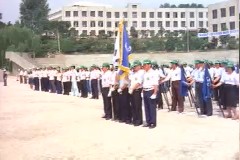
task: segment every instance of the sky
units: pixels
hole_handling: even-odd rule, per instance
[[[82,0],[91,2],[100,3],[111,5],[114,7],[124,7],[129,3],[141,3],[142,8],[158,8],[161,4],[168,3],[177,5],[183,3],[196,3],[196,1],[194,0],[146,0]],[[11,21],[13,23],[19,19],[19,6],[22,0],[0,0],[0,13],[2,13],[3,17],[2,21],[5,22]],[[62,6],[72,4],[72,3],[82,1],[80,0],[48,0],[49,6],[51,10],[54,10],[61,9]],[[205,6],[215,3],[224,1],[226,0],[200,0],[202,1],[198,1]]]

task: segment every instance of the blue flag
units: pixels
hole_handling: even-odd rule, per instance
[[[180,95],[184,97],[188,95],[188,88],[187,81],[185,76],[185,72],[183,67],[181,67],[181,76],[180,91]]]
[[[120,63],[119,67],[120,71],[120,75],[128,74],[130,72],[129,61],[129,56],[131,53],[131,48],[129,39],[127,31],[125,25],[123,25],[122,35],[121,33],[120,38],[120,49],[119,47],[120,53]]]
[[[211,77],[209,72],[208,69],[207,65],[205,65],[204,74],[204,78],[202,90],[203,98],[206,103],[207,101],[207,100],[211,98],[212,91],[211,86]]]

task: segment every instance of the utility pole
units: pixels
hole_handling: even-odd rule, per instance
[[[187,52],[189,52],[189,32],[188,28],[186,28],[187,30]]]
[[[57,36],[58,46],[58,50],[60,54],[61,52],[60,39],[59,31],[57,28]]]

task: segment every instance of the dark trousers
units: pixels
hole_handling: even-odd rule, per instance
[[[62,94],[62,82],[57,80],[56,82],[56,86],[57,94]]]
[[[23,76],[24,84],[27,84],[27,76]]]
[[[130,97],[128,92],[128,88],[126,88],[121,92],[123,93],[119,94],[119,100],[120,106],[119,104],[120,110],[120,120],[124,122],[131,123],[132,119],[131,109],[132,111],[130,104]]]
[[[34,77],[34,80],[33,78],[35,89],[33,90],[39,91],[39,78],[38,77]]]
[[[98,80],[96,79],[92,79],[91,82],[92,96],[92,98],[98,99],[99,97],[98,84]]]
[[[116,120],[120,120],[120,112],[119,103],[120,105],[119,92],[118,94],[117,90],[114,90],[112,93],[112,101],[113,109],[114,119]]]
[[[86,80],[82,80],[81,79],[80,84],[81,88],[80,86],[81,92],[81,97],[85,98],[88,97],[87,83],[87,81]]]
[[[44,79],[43,81],[44,77],[43,77],[40,79],[41,91],[45,91],[44,86]]]
[[[176,111],[176,107],[178,106],[178,110],[179,112],[183,112],[184,110],[184,98],[185,97],[181,96],[180,91],[180,81],[173,81],[172,84],[172,106],[171,111]]]
[[[5,77],[3,78],[4,82],[4,86],[7,86],[7,77]]]
[[[108,97],[109,89],[109,87],[105,87],[107,88],[102,88],[102,95],[103,99],[104,111],[106,118],[112,118],[112,110],[111,97]]]
[[[156,119],[157,114],[156,111],[156,99],[151,99],[150,97],[152,96],[153,92],[153,90],[149,90],[151,91],[143,91],[144,104],[145,110],[146,122],[148,125],[152,124],[156,125],[157,124]]]
[[[165,84],[161,84],[160,86],[159,84],[159,88],[157,97],[156,102],[157,100],[156,104],[157,102],[157,106],[159,109],[163,109],[163,104],[162,93],[164,85]]]
[[[45,92],[49,92],[49,78],[47,77],[43,77],[43,82],[44,90]]]
[[[63,94],[65,95],[69,95],[69,92],[66,91],[68,91],[67,86],[67,82],[63,82]]]
[[[55,80],[50,80],[50,85],[51,93],[56,93],[56,89]]]
[[[23,77],[24,76],[20,75],[20,82],[22,85],[23,81]]]
[[[81,92],[81,81],[77,81],[77,85],[79,93]]]
[[[142,89],[137,89],[135,90],[134,90],[131,96],[131,100],[132,114],[132,118],[133,124],[140,125],[143,123],[142,112],[142,99],[141,95]]]
[[[203,84],[198,82],[196,82],[195,89],[195,93],[197,104],[199,105],[201,114],[209,116],[211,116],[213,111],[211,98],[210,98],[206,101],[204,101],[202,91]]]

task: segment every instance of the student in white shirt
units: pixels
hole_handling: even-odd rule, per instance
[[[72,83],[71,88],[71,92],[73,96],[79,96],[79,91],[77,85],[77,78],[78,74],[76,70],[74,65],[72,66],[71,67],[71,81]]]
[[[227,118],[231,118],[235,120],[239,118],[236,110],[237,102],[236,91],[236,87],[239,87],[239,75],[232,71],[235,69],[233,69],[234,65],[231,63],[230,63],[226,66],[227,68],[227,72],[222,75],[220,82],[216,83],[218,84],[213,85],[214,88],[218,87],[222,85],[223,85],[224,92],[223,93],[223,104],[227,107],[228,115],[225,117]],[[233,116],[232,114],[233,112]]]

